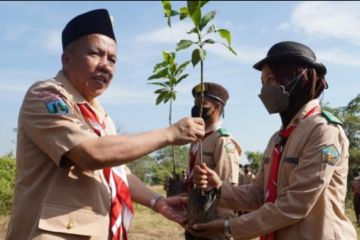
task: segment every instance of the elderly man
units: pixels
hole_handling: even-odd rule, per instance
[[[117,135],[113,122],[96,98],[105,92],[110,84],[116,66],[116,41],[110,17],[107,10],[101,9],[85,13],[74,18],[67,24],[62,33],[63,52],[62,57],[62,70],[52,79],[35,83],[27,92],[20,111],[18,127],[17,168],[16,183],[12,213],[6,239],[89,239],[93,240],[126,239],[126,232],[129,226],[133,212],[132,200],[155,210],[171,220],[181,223],[184,217],[175,207],[181,204],[176,200],[162,198],[150,190],[126,168],[124,164],[165,146],[171,144],[178,145],[195,142],[204,135],[204,124],[201,118],[184,118],[170,127],[135,135],[121,136]]]

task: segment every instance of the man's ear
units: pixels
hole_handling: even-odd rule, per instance
[[[70,52],[65,50],[62,54],[61,58],[62,64],[64,70],[68,69],[71,65],[72,56]]]

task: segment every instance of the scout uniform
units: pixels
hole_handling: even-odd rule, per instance
[[[18,125],[18,135],[16,183],[11,216],[6,239],[11,240],[42,239],[67,239],[108,240],[116,235],[108,230],[111,225],[110,218],[114,216],[111,210],[119,195],[123,198],[120,207],[131,212],[132,208],[127,183],[126,175],[130,173],[126,167],[121,166],[116,169],[107,168],[103,170],[85,171],[64,157],[66,153],[83,142],[106,135],[116,135],[116,129],[111,119],[95,98],[91,104],[86,101],[65,76],[61,70],[55,78],[35,83],[27,92],[20,111]],[[63,47],[80,37],[94,32],[108,36],[114,39],[110,18],[106,10],[101,9],[92,11],[76,17],[68,23],[63,32]],[[118,180],[119,176],[124,183],[122,189],[114,189]],[[129,222],[125,219],[120,225],[127,227]],[[110,188],[109,180],[115,180]]]
[[[224,182],[221,188],[221,196],[220,205],[240,210],[256,210],[235,219],[230,219],[230,228],[232,236],[236,239],[247,239],[273,232],[275,240],[315,240],[356,240],[356,233],[350,221],[345,214],[345,201],[347,181],[348,159],[349,155],[348,150],[349,143],[340,122],[330,114],[313,109],[319,109],[319,100],[312,100],[305,105],[293,119],[289,126],[294,126],[293,131],[288,138],[280,159],[278,172],[277,189],[274,202],[265,202],[269,195],[268,183],[271,165],[274,160],[272,156],[274,148],[279,141],[278,133],[274,134],[268,143],[260,169],[251,185],[235,187],[228,183]]]
[[[241,185],[250,184],[255,177],[255,176],[252,172],[248,171],[250,172],[246,173],[245,172],[241,175],[239,175],[239,183],[237,184]]]
[[[205,136],[202,142],[203,153],[202,151],[203,158],[203,162],[217,173],[222,180],[226,180],[232,184],[237,184],[238,182],[240,157],[242,151],[238,142],[229,134],[225,128],[223,128],[221,122],[218,122],[210,126],[205,129]],[[213,83],[204,83],[204,95],[218,100],[219,99],[225,104],[228,98],[227,91],[220,85]],[[199,145],[198,143],[194,144],[191,144],[189,156],[188,181],[192,182],[192,170],[195,165],[200,164],[200,151],[198,151]],[[222,218],[235,217],[236,215],[235,210],[226,209],[221,207],[217,207],[217,216]],[[199,93],[200,89],[198,84],[193,90],[193,96]],[[222,239],[221,237],[216,239]]]

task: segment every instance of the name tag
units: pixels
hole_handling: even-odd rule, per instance
[[[298,164],[299,159],[294,157],[285,157],[283,161],[287,163],[296,164]]]

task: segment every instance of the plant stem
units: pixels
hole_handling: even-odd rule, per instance
[[[203,59],[200,58],[200,75],[201,93],[201,100],[200,113],[200,117],[202,116],[203,110],[204,93],[203,84],[203,67],[204,69]],[[200,160],[200,164],[203,163],[203,149],[202,140],[199,141]],[[199,31],[198,35],[198,39],[200,43],[202,40],[201,34]],[[204,47],[200,46],[201,51],[202,53],[203,48]]]
[[[173,171],[173,177],[175,178],[176,171],[175,160],[175,148],[172,144],[172,155]],[[169,106],[170,104],[169,111],[169,126],[173,125],[172,124],[172,104],[173,100],[174,99],[170,98],[170,102]],[[173,88],[171,88],[171,95],[172,97],[173,89]]]

